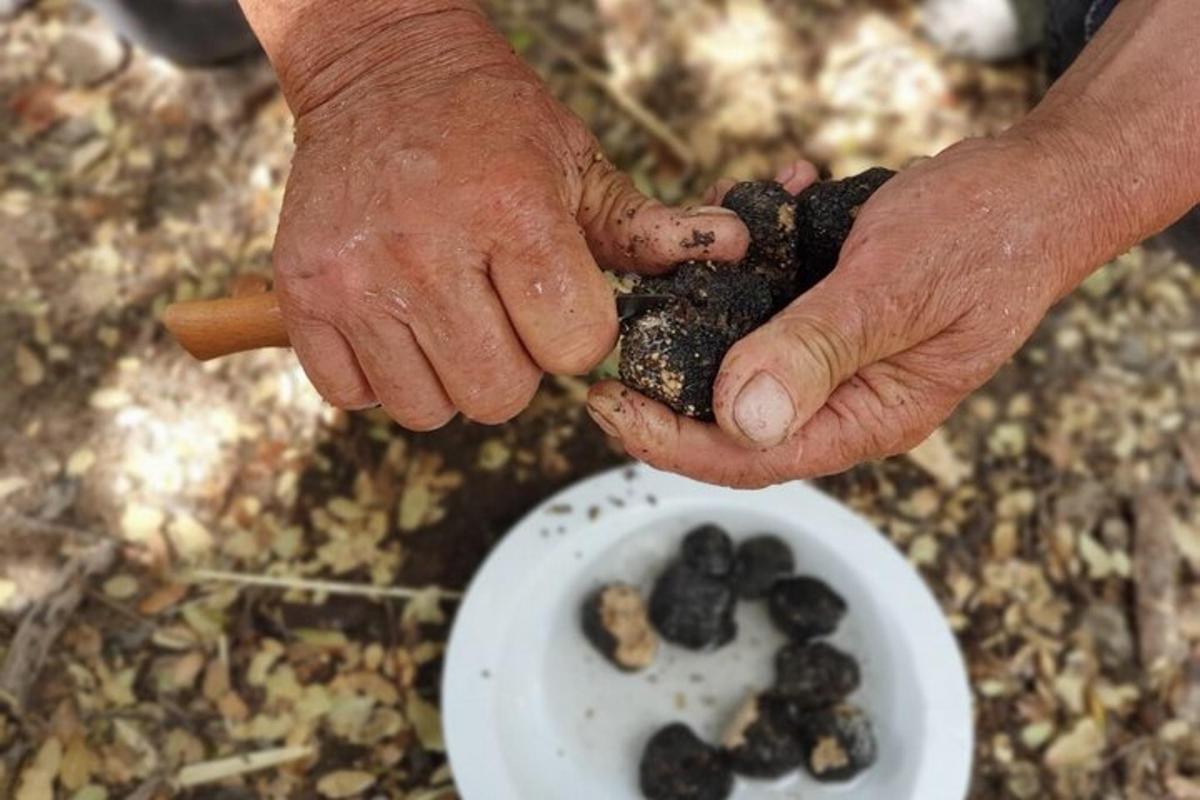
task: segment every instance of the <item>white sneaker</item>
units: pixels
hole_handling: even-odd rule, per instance
[[[1042,39],[1045,12],[1043,0],[924,0],[920,14],[921,25],[927,36],[942,49],[957,56],[986,61],[997,61],[1019,57]]]

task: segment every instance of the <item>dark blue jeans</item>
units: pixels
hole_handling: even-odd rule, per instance
[[[1056,79],[1066,71],[1107,19],[1117,4],[1118,0],[1048,0],[1047,17],[1046,48],[1051,79]]]
[[[195,66],[218,64],[258,51],[258,43],[243,15],[236,0],[84,0],[114,28],[131,41],[180,65]]]

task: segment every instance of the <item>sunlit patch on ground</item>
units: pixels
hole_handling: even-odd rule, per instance
[[[913,157],[931,155],[970,134],[969,124],[931,47],[883,14],[866,12],[851,22],[830,43],[815,84],[825,113],[808,141],[811,154],[830,161],[836,174],[851,174],[881,162],[897,167]]]

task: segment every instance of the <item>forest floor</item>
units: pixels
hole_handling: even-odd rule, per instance
[[[290,352],[260,352],[200,366],[165,337],[156,315],[172,299],[222,295],[235,274],[266,270],[291,151],[291,118],[264,62],[185,72],[119,44],[84,11],[62,0],[43,3],[0,25],[0,669],[0,797],[28,799],[381,797],[444,800],[456,797],[441,740],[437,684],[456,597],[492,546],[522,514],[560,488],[623,460],[583,413],[584,379],[548,379],[530,410],[493,429],[459,422],[431,435],[406,434],[378,413],[346,415],[321,404]],[[968,659],[977,710],[976,798],[1200,798],[1200,314],[1200,271],[1149,245],[1117,259],[1056,308],[1022,352],[914,453],[818,482],[822,488],[873,520],[909,557],[939,598]],[[690,200],[718,176],[759,177],[802,153],[840,176],[876,162],[896,167],[966,136],[998,132],[1033,105],[1042,87],[1034,60],[988,67],[945,57],[922,42],[907,2],[704,0],[515,0],[493,4],[505,33],[644,189],[672,202]],[[392,587],[388,597],[365,596],[369,587]],[[315,593],[307,580],[339,583]]]

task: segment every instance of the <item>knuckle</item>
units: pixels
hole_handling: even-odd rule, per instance
[[[459,404],[464,415],[472,421],[487,425],[498,425],[510,421],[527,407],[536,393],[540,382],[539,378],[536,374],[531,377],[519,376],[499,378],[476,387],[469,396],[463,398]],[[514,373],[524,371],[515,369]]]
[[[606,319],[585,324],[552,337],[551,341],[540,349],[539,365],[548,372],[555,374],[577,375],[586,373],[593,368],[611,352],[617,338],[617,323],[614,314],[611,320]]]
[[[834,390],[847,371],[854,367],[856,349],[850,337],[837,326],[813,316],[796,314],[784,318],[781,328],[787,350],[794,353],[802,360],[815,367],[817,372],[828,380],[828,385],[823,387],[827,392]]]
[[[845,384],[845,391],[836,393],[829,401],[828,406],[838,417],[849,435],[840,437],[846,450],[845,461],[854,462],[883,456],[899,446],[904,434],[901,426],[878,392],[880,381],[867,381],[861,376],[856,376]]]
[[[520,177],[515,177],[498,184],[491,193],[490,202],[480,204],[477,224],[491,228],[499,227],[503,233],[520,241],[537,241],[544,233],[548,225],[547,220],[557,220],[565,211],[566,206],[557,201],[548,180],[539,180],[524,172]]]
[[[395,409],[385,405],[389,415],[399,424],[408,430],[416,432],[428,432],[440,429],[449,423],[456,416],[453,408],[447,405],[441,405],[437,408]]]
[[[356,264],[317,255],[276,267],[277,287],[283,295],[290,310],[301,315],[325,319],[341,318],[346,307],[346,301],[362,297],[365,293],[364,278],[367,271]]]
[[[359,410],[375,404],[376,398],[370,389],[358,382],[337,381],[333,382],[327,381],[313,382],[320,395],[331,405],[342,410]]]

